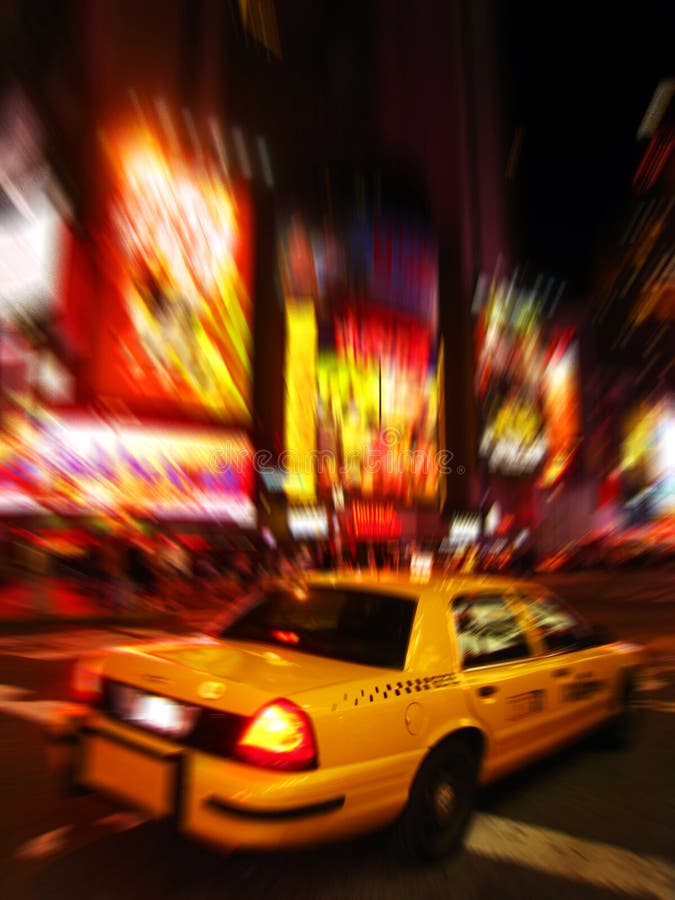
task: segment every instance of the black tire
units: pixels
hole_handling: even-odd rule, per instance
[[[447,857],[459,848],[473,811],[478,771],[478,759],[465,741],[451,738],[431,751],[422,764],[411,786],[408,802],[397,824],[397,842],[408,859],[431,861]]]
[[[635,744],[638,738],[640,722],[639,709],[637,704],[636,685],[635,678],[631,675],[624,680],[620,689],[620,710],[607,724],[603,730],[602,737],[603,746],[608,749],[618,751],[627,749]]]

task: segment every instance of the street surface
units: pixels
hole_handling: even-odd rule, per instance
[[[466,847],[452,861],[418,869],[399,860],[384,833],[339,845],[283,854],[221,854],[178,840],[167,825],[148,822],[112,801],[94,796],[65,797],[48,767],[40,727],[55,703],[66,696],[69,671],[78,655],[110,645],[144,640],[159,633],[138,627],[89,627],[0,637],[0,898],[19,898],[125,898],[324,898],[591,898],[642,897],[675,898],[675,570],[657,572],[583,573],[535,578],[569,600],[591,621],[611,628],[618,638],[643,641],[651,651],[650,664],[640,697],[643,719],[640,739],[632,749],[619,753],[608,751],[592,738],[484,791]]]

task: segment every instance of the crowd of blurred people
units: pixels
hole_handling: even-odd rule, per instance
[[[168,612],[224,603],[264,577],[286,576],[312,569],[331,570],[338,563],[329,545],[292,544],[285,548],[271,547],[263,542],[217,540],[210,542],[198,535],[183,535],[167,530],[152,537],[134,534],[93,534],[76,528],[63,533],[39,533],[21,529],[0,530],[0,584],[29,586],[31,593],[30,605],[38,613],[48,611],[50,591],[67,588],[86,598],[102,611],[154,610]]]
[[[433,558],[433,569],[444,574],[494,572],[528,576],[553,571],[656,563],[654,545],[639,544],[640,554],[613,545],[606,553],[604,542],[585,543],[576,548],[565,548],[550,557],[537,558],[531,543],[522,544],[516,551],[505,542],[485,547],[471,544],[443,554],[435,548],[397,542],[347,543],[337,548],[334,541],[298,543],[271,546],[263,541],[206,540],[202,535],[176,533],[168,529],[150,536],[134,533],[100,534],[74,529],[63,532],[36,532],[6,528],[0,531],[0,584],[29,586],[31,594],[28,604],[37,614],[49,608],[49,592],[67,587],[101,610],[111,612],[136,610],[169,612],[206,606],[218,608],[265,577],[287,577],[310,570],[387,570],[395,572],[408,570],[416,553]],[[666,558],[672,559],[672,542]]]

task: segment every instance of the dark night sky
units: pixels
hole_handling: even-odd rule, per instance
[[[581,293],[587,285],[599,251],[628,207],[631,177],[640,153],[635,134],[659,79],[675,73],[675,4],[649,3],[526,4],[508,1],[501,9],[500,35],[503,47],[502,63],[507,151],[516,127],[525,129],[513,193],[520,238],[516,243],[519,261],[568,281],[567,296]]]
[[[494,13],[499,49],[498,67],[505,157],[517,128],[523,128],[523,142],[515,179],[507,185],[508,217],[514,262],[568,283],[565,297],[573,302],[585,293],[602,252],[629,211],[631,178],[642,151],[636,139],[637,129],[659,80],[675,73],[675,3],[632,0],[608,3],[597,0],[538,3],[515,0],[484,0]],[[326,153],[345,143],[350,160],[372,125],[371,118],[377,115],[366,102],[374,74],[373,63],[384,24],[398,7],[393,0],[365,4],[356,0],[334,5],[297,0],[287,5],[281,2],[285,63],[298,86],[320,85],[319,114],[311,127],[324,123]],[[410,70],[419,99],[431,94],[442,117],[448,85],[432,76],[446,77],[450,67],[442,63]],[[452,0],[419,0],[411,17],[422,29],[437,26],[439,14]],[[415,29],[399,40],[413,42],[419,36]],[[298,153],[297,140],[293,140],[291,158]],[[439,45],[429,36],[430,53]]]
[[[628,210],[631,178],[641,151],[634,135],[659,80],[675,73],[675,2],[648,0],[529,2],[522,0],[483,0],[495,15],[500,54],[499,65],[505,156],[516,129],[522,128],[524,137],[515,179],[507,185],[514,261],[568,282],[567,298],[576,299],[587,286],[600,252]],[[264,77],[281,91],[268,91],[265,79],[232,79],[231,112],[269,135],[280,169],[297,159],[304,160],[303,149],[318,140],[322,161],[340,161],[340,145],[347,161],[366,155],[376,113],[368,100],[374,81],[380,28],[393,17],[394,0],[339,0],[278,0],[284,64],[273,72],[263,58]],[[430,53],[441,53],[433,31],[453,0],[401,0],[401,8],[414,11],[413,34],[401,33],[400,40],[419,43],[426,30]],[[415,82],[411,103],[433,94],[439,116],[447,115],[445,99],[452,89],[444,80],[452,67],[425,63],[405,75]],[[42,22],[41,36],[47,48],[53,43],[51,19]],[[43,19],[32,12],[28,19]],[[310,166],[295,165],[302,172]]]

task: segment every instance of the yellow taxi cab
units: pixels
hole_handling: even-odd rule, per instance
[[[643,650],[635,645],[608,642],[559,600],[539,586],[502,577],[454,575],[438,579],[380,573],[369,575],[323,575],[262,585],[241,600],[213,634],[115,649],[101,660],[80,662],[74,674],[74,686],[83,703],[64,707],[52,728],[52,736],[69,740],[74,783],[114,796],[154,817],[170,817],[184,835],[227,848],[275,848],[330,841],[395,823],[402,846],[414,856],[436,859],[457,847],[470,819],[476,788],[604,724],[617,739],[626,733]]]

